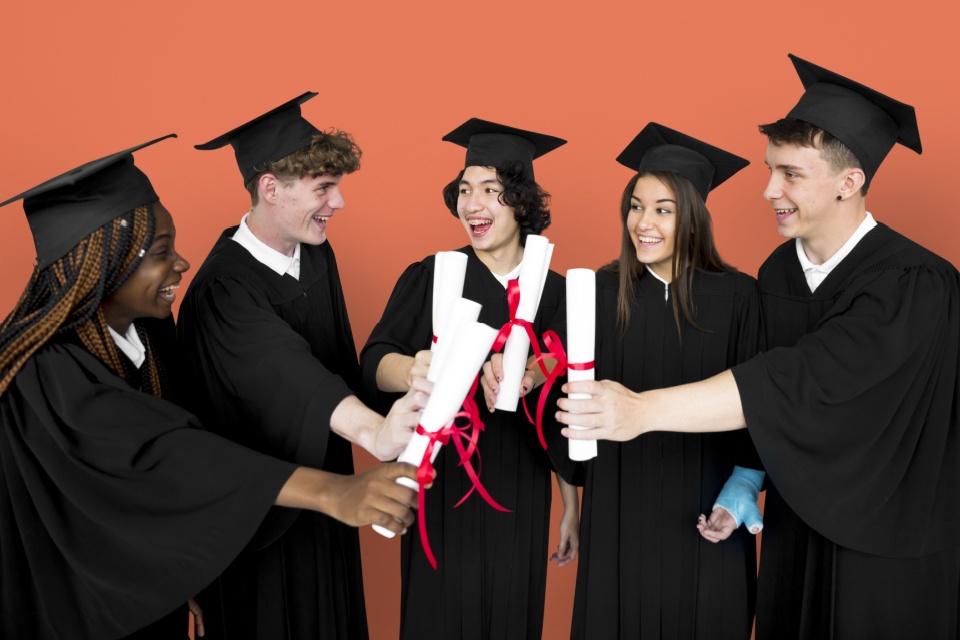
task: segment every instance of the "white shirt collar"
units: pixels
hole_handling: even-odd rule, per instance
[[[128,328],[125,334],[121,335],[112,328],[108,326],[109,333],[117,346],[131,361],[135,366],[139,369],[145,360],[145,348],[141,341],[133,323],[131,323]]]
[[[509,280],[516,279],[519,277],[520,271],[522,264],[522,260],[520,265],[519,263],[512,271],[508,273],[503,275],[497,274],[491,271],[491,273],[502,285],[506,289],[508,285]]]
[[[665,289],[664,293],[665,297],[665,301],[669,299],[669,283],[661,277],[653,270],[647,265],[645,265],[645,270],[657,280],[664,284]]]
[[[246,249],[255,259],[280,275],[290,274],[299,281],[301,248],[299,242],[296,246],[293,257],[287,256],[267,245],[254,235],[247,225],[248,212],[241,220],[239,226],[232,239]]]
[[[868,211],[865,218],[850,237],[833,256],[820,265],[813,264],[806,255],[799,238],[795,242],[798,257],[809,287],[812,293],[824,281],[829,274],[855,247],[864,236],[877,225],[877,222]]]

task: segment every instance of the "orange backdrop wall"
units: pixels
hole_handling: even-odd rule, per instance
[[[304,106],[304,115],[320,128],[335,126],[353,133],[364,151],[363,168],[343,181],[347,208],[331,222],[328,232],[337,253],[358,348],[367,339],[402,268],[426,255],[466,244],[465,234],[441,204],[440,189],[462,166],[463,150],[439,140],[443,134],[473,115],[563,137],[570,143],[537,162],[537,179],[553,196],[554,223],[546,233],[555,244],[554,268],[596,267],[614,257],[619,247],[618,198],[631,173],[613,160],[645,123],[653,119],[749,158],[753,164],[710,197],[719,246],[726,259],[752,275],[779,240],[771,209],[761,196],[767,174],[763,161],[765,143],[755,125],[782,117],[802,92],[786,54],[791,52],[916,106],[925,153],[920,157],[899,146],[892,151],[871,188],[867,208],[882,221],[960,265],[959,220],[953,190],[960,175],[955,10],[930,0],[906,4],[859,0],[844,3],[696,2],[484,2],[252,2],[247,0],[36,2],[5,5],[1,59],[0,198],[5,198],[86,161],[174,131],[181,137],[139,153],[137,159],[177,222],[179,249],[197,268],[222,228],[236,223],[250,205],[230,151],[198,152],[192,147],[309,89],[320,96]],[[368,611],[373,639],[397,637],[399,604],[399,543],[362,531]],[[0,309],[6,316],[26,282],[35,254],[20,204],[2,208]],[[568,635],[576,565],[549,569],[545,639]],[[361,469],[373,461],[359,452]]]

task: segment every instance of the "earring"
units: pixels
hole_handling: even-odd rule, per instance
[[[837,195],[836,199],[837,201],[841,201],[843,200],[842,195]]]

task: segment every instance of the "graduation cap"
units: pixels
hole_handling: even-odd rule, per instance
[[[749,164],[746,159],[654,122],[650,122],[627,146],[617,158],[618,162],[638,172],[663,171],[679,174],[691,182],[705,201],[709,192]]]
[[[789,55],[806,91],[786,117],[807,122],[829,133],[847,146],[860,162],[864,171],[867,185],[894,144],[899,143],[921,154],[922,149],[914,107],[895,100],[863,85],[799,58],[792,54]]]
[[[159,199],[146,175],[134,165],[133,152],[177,135],[170,134],[85,164],[0,203],[0,207],[21,199],[35,243],[38,267],[42,268],[64,256],[85,237],[108,222],[142,205],[158,201]]]
[[[467,149],[465,167],[476,166],[497,167],[512,162],[519,162],[523,164],[526,177],[533,180],[534,176],[532,162],[535,159],[565,144],[566,140],[552,136],[519,129],[476,118],[472,118],[444,136],[441,140],[452,142]]]
[[[237,162],[245,185],[262,170],[266,164],[279,160],[294,152],[309,146],[314,136],[322,132],[301,116],[300,105],[318,95],[317,92],[306,92],[270,111],[208,142],[194,146],[199,150],[212,150],[221,148],[229,144],[233,146]]]

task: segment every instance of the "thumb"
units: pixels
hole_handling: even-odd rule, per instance
[[[763,528],[763,520],[759,509],[755,504],[746,507],[743,516],[743,523],[747,530],[754,535],[760,532]]]

